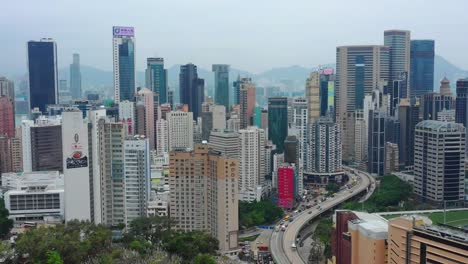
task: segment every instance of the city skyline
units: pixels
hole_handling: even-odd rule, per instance
[[[358,44],[383,44],[381,32],[387,29],[403,29],[412,31],[412,39],[434,39],[436,43],[436,52],[460,67],[468,68],[468,55],[456,51],[462,50],[467,42],[462,39],[453,39],[458,28],[466,27],[467,23],[456,18],[463,15],[463,8],[451,9],[451,6],[440,3],[423,6],[420,1],[404,3],[407,8],[400,10],[398,1],[386,1],[378,4],[367,1],[348,3],[331,2],[315,4],[318,16],[309,16],[311,7],[306,1],[293,5],[275,3],[267,5],[263,3],[249,3],[249,9],[235,3],[217,3],[213,5],[212,1],[173,3],[156,3],[144,1],[139,1],[141,16],[135,17],[127,15],[129,6],[112,6],[108,1],[101,1],[93,4],[96,8],[72,7],[64,3],[58,3],[53,13],[31,3],[31,10],[42,10],[42,12],[19,11],[20,5],[7,4],[3,6],[5,15],[0,19],[6,31],[0,38],[6,47],[0,53],[3,59],[0,63],[0,70],[9,76],[26,72],[26,56],[23,44],[30,40],[51,36],[58,44],[58,63],[60,68],[72,63],[71,53],[80,53],[82,64],[107,70],[112,68],[112,49],[109,44],[110,28],[116,25],[134,26],[138,49],[136,63],[136,70],[145,70],[146,57],[164,57],[168,66],[192,62],[203,68],[209,69],[211,64],[224,63],[256,73],[266,70],[272,66],[276,67],[294,65],[314,66],[333,62],[335,46]],[[190,30],[186,30],[177,20],[178,14],[193,18],[193,10],[207,12],[209,16],[198,16]],[[368,15],[362,17],[351,14],[345,11],[357,4],[367,7],[370,11]],[[326,10],[332,10],[337,17],[355,22],[351,25],[344,22],[330,23]],[[76,38],[76,33],[87,27],[88,23],[92,23],[92,30],[86,30],[86,38]],[[148,26],[155,16],[162,19],[164,27],[156,27]],[[174,15],[158,10],[174,10],[181,5],[192,12],[180,11]],[[86,16],[87,20],[67,20],[70,9],[73,14]],[[114,15],[111,19],[103,19],[99,11],[105,8]],[[442,20],[435,24],[423,23],[440,17],[440,13],[451,13]],[[397,22],[388,18],[396,7],[400,16]],[[242,11],[244,20],[231,15]],[[314,34],[303,34],[312,28],[316,30]],[[458,6],[467,6],[466,2],[458,1]],[[184,38],[191,39],[189,46],[184,42]],[[59,25],[51,23],[57,20],[63,22]],[[29,23],[34,18],[35,24]],[[281,56],[275,55],[281,52]]]

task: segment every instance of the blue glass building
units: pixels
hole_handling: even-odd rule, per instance
[[[126,100],[133,101],[136,92],[135,77],[135,55],[134,32],[134,27],[121,27],[113,26],[113,60],[114,66],[113,70],[114,74],[114,98],[117,104],[118,102]]]
[[[29,82],[29,92],[30,110],[37,107],[42,112],[46,113],[46,105],[51,104],[57,104],[58,90],[57,55],[56,43],[50,39],[42,39],[39,41],[28,41],[28,60]]]
[[[285,97],[272,97],[268,99],[268,138],[276,145],[276,149],[277,153],[283,153],[284,149],[284,142],[288,134],[288,121],[287,98]]]
[[[433,91],[434,81],[434,65],[435,47],[434,40],[411,40],[410,57],[410,97],[421,97],[425,94]]]
[[[164,58],[147,58],[146,81],[146,86],[155,93],[159,95],[159,104],[168,103],[167,79],[167,71],[164,67]]]
[[[198,78],[197,70],[197,66],[190,63],[188,64],[180,66],[179,82],[180,88],[180,103],[188,105],[189,111],[193,113],[193,120],[197,120],[201,113],[201,106],[204,100],[204,79]]]

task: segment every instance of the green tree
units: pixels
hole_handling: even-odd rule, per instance
[[[340,188],[338,184],[331,182],[326,186],[326,190],[330,195],[339,191]]]
[[[197,255],[202,254],[215,254],[218,249],[218,240],[206,233],[195,231],[194,232],[182,233],[172,233],[171,236],[166,238],[164,242],[164,247],[167,252],[172,255],[176,255],[181,257],[184,262],[189,262],[194,259]]]
[[[57,251],[56,251],[51,250],[47,252],[47,264],[62,264],[64,263],[60,255]]]
[[[240,226],[246,228],[258,225],[268,224],[272,223],[283,216],[283,210],[268,200],[257,202],[239,202],[239,214]]]
[[[10,231],[13,226],[13,222],[12,220],[8,218],[9,214],[9,212],[5,207],[4,199],[0,198],[0,238],[4,238]]]
[[[194,259],[193,264],[216,264],[216,262],[214,258],[211,255],[207,254],[198,254]]]
[[[0,259],[1,259],[5,260],[5,263],[9,263],[6,260],[9,260],[13,258],[14,256],[14,251],[9,241],[0,241]]]
[[[129,231],[126,235],[126,239],[131,242],[136,239],[148,241],[155,245],[157,245],[161,243],[164,237],[169,235],[171,230],[170,229],[174,222],[168,217],[151,216],[153,217],[141,217],[134,220],[130,223]]]

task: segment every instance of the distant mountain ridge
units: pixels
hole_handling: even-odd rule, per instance
[[[302,89],[310,72],[319,67],[310,68],[297,65],[283,67],[276,67],[259,74],[255,74],[241,69],[230,68],[230,82],[234,81],[239,74],[242,77],[252,77],[253,81],[260,86],[272,86],[281,83],[292,86],[287,88],[296,89]],[[445,75],[451,82],[452,90],[455,91],[455,83],[457,79],[468,77],[468,70],[464,70],[451,63],[437,54],[435,58],[434,85],[434,90],[439,91],[440,81]],[[81,67],[83,87],[87,87],[90,89],[105,87],[113,87],[113,82],[112,71],[101,70],[90,66],[82,65]],[[168,84],[172,90],[178,86],[180,65],[174,65],[168,68]],[[199,77],[205,79],[206,87],[213,87],[214,83],[214,76],[213,71],[198,67],[198,73]],[[140,87],[145,85],[145,73],[142,71],[137,71],[137,83]],[[59,79],[68,79],[69,71],[68,67],[59,69]],[[330,67],[335,68],[335,64],[327,64],[320,67]]]

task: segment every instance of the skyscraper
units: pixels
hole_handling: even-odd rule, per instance
[[[159,104],[168,103],[167,78],[167,71],[164,67],[164,58],[147,58],[146,81],[146,87],[153,91],[154,93],[159,95]]]
[[[189,111],[193,113],[193,120],[197,120],[201,113],[201,107],[204,100],[204,80],[199,78],[197,72],[197,66],[191,63],[180,66],[179,82],[180,88],[180,103],[188,105]]]
[[[268,139],[272,141],[276,145],[276,149],[277,153],[282,153],[284,150],[284,141],[288,134],[288,120],[287,101],[287,97],[272,97],[268,99]]]
[[[156,123],[156,146],[157,154],[161,154],[168,153],[169,151],[169,141],[168,126],[168,122],[164,119],[160,118],[162,119],[157,120]]]
[[[219,250],[224,253],[238,248],[238,161],[209,150],[208,145],[196,145],[194,150],[174,151],[170,153],[169,177],[170,195],[170,217],[175,220],[175,229],[188,232],[197,230],[208,232],[219,240]]]
[[[218,152],[223,155],[227,157],[238,159],[239,155],[239,133],[226,130],[224,131],[212,131],[209,137],[209,147],[213,150]]]
[[[15,100],[14,85],[13,81],[8,80],[6,77],[0,77],[0,96],[2,96],[7,97],[10,101],[14,102]]]
[[[15,122],[14,109],[14,101],[11,101],[8,97],[4,96],[0,96],[0,135],[7,135],[7,137],[11,138],[15,136],[15,125],[14,120]]]
[[[144,121],[142,125],[145,133],[139,134],[146,136],[147,139],[149,139],[149,146],[151,150],[155,149],[155,124],[154,101],[154,93],[150,90],[146,88],[142,88],[142,89],[138,91],[137,98],[137,104],[142,103],[144,107]],[[140,123],[136,125],[140,128]]]
[[[46,112],[46,105],[51,104],[56,104],[58,100],[58,82],[57,59],[57,49],[56,44],[52,39],[49,38],[38,41],[28,41],[28,60],[29,82],[29,92],[30,110],[37,107],[42,112]]]
[[[443,95],[453,96],[452,95],[451,89],[450,82],[445,76],[440,82],[440,86],[439,93]]]
[[[455,99],[450,95],[443,95],[439,93],[430,92],[423,95],[422,98],[423,120],[438,120],[438,113],[443,110],[450,110],[455,108]]]
[[[410,74],[410,31],[406,30],[384,30],[384,45],[390,47],[389,81],[391,83],[396,80],[399,80],[402,73]],[[407,94],[404,98],[408,97]]]
[[[320,71],[320,116],[325,116],[328,114],[334,118],[334,103],[335,93],[334,89],[335,85],[335,76],[333,72],[333,68],[325,68]]]
[[[73,99],[81,99],[82,97],[82,84],[81,80],[80,59],[80,55],[78,54],[73,54],[73,62],[70,66],[70,92]]]
[[[457,80],[456,87],[456,116],[455,118],[457,123],[463,124],[463,125],[466,129],[468,125],[468,78],[464,78],[466,79],[461,79]]]
[[[240,86],[242,82],[241,81],[240,75],[238,75],[237,80],[233,82],[233,88],[234,93],[233,104],[236,105],[240,104]]]
[[[240,129],[244,129],[252,125],[255,105],[256,101],[256,87],[252,82],[251,78],[242,78],[239,83],[240,91],[239,89],[240,119]]]
[[[463,204],[465,192],[464,184],[465,178],[465,142],[466,129],[460,124],[430,120],[426,120],[419,123],[416,127],[415,135],[414,182],[414,193],[421,198],[423,202],[427,202],[436,204],[440,206],[445,202],[459,203]]]
[[[434,83],[434,67],[435,45],[434,40],[411,40],[410,57],[410,96],[413,97],[415,96],[420,97],[425,94],[433,91]]]
[[[278,183],[278,206],[285,209],[292,210],[294,207],[295,202],[295,198],[297,194],[296,189],[296,181],[297,175],[296,168],[287,163],[281,165],[278,169],[277,175]]]
[[[114,87],[114,99],[116,103],[125,100],[133,101],[134,96],[136,92],[135,65],[135,48],[134,27],[127,27],[113,26],[113,65]]]
[[[354,130],[355,110],[364,109],[364,96],[372,93],[372,91],[380,86],[384,85],[389,78],[389,47],[376,45],[369,46],[347,46],[337,47],[336,62],[336,80],[335,84],[336,92],[335,101],[336,117],[336,121],[340,126],[342,131],[343,157],[344,160],[352,160],[354,155]]]
[[[399,152],[399,161],[401,165],[405,167],[414,165],[414,133],[416,125],[419,123],[419,102],[411,103],[409,99],[401,100],[398,112],[398,117],[400,124],[400,139],[398,144]]]
[[[223,105],[228,112],[229,110],[229,97],[230,93],[229,86],[230,88],[229,77],[229,70],[230,66],[225,64],[216,64],[212,65],[212,71],[213,71],[215,76],[214,80],[215,84],[215,96],[214,100],[215,104],[219,105]]]
[[[320,115],[320,74],[317,70],[313,72],[312,71],[309,77],[306,81],[306,88],[307,110],[307,118],[308,116],[307,122],[309,123],[313,123]]]
[[[385,156],[386,130],[386,124],[387,118],[386,113],[381,111],[375,110],[369,110],[368,133],[368,149],[367,153],[368,161],[368,172],[380,176],[384,176],[385,170]]]

